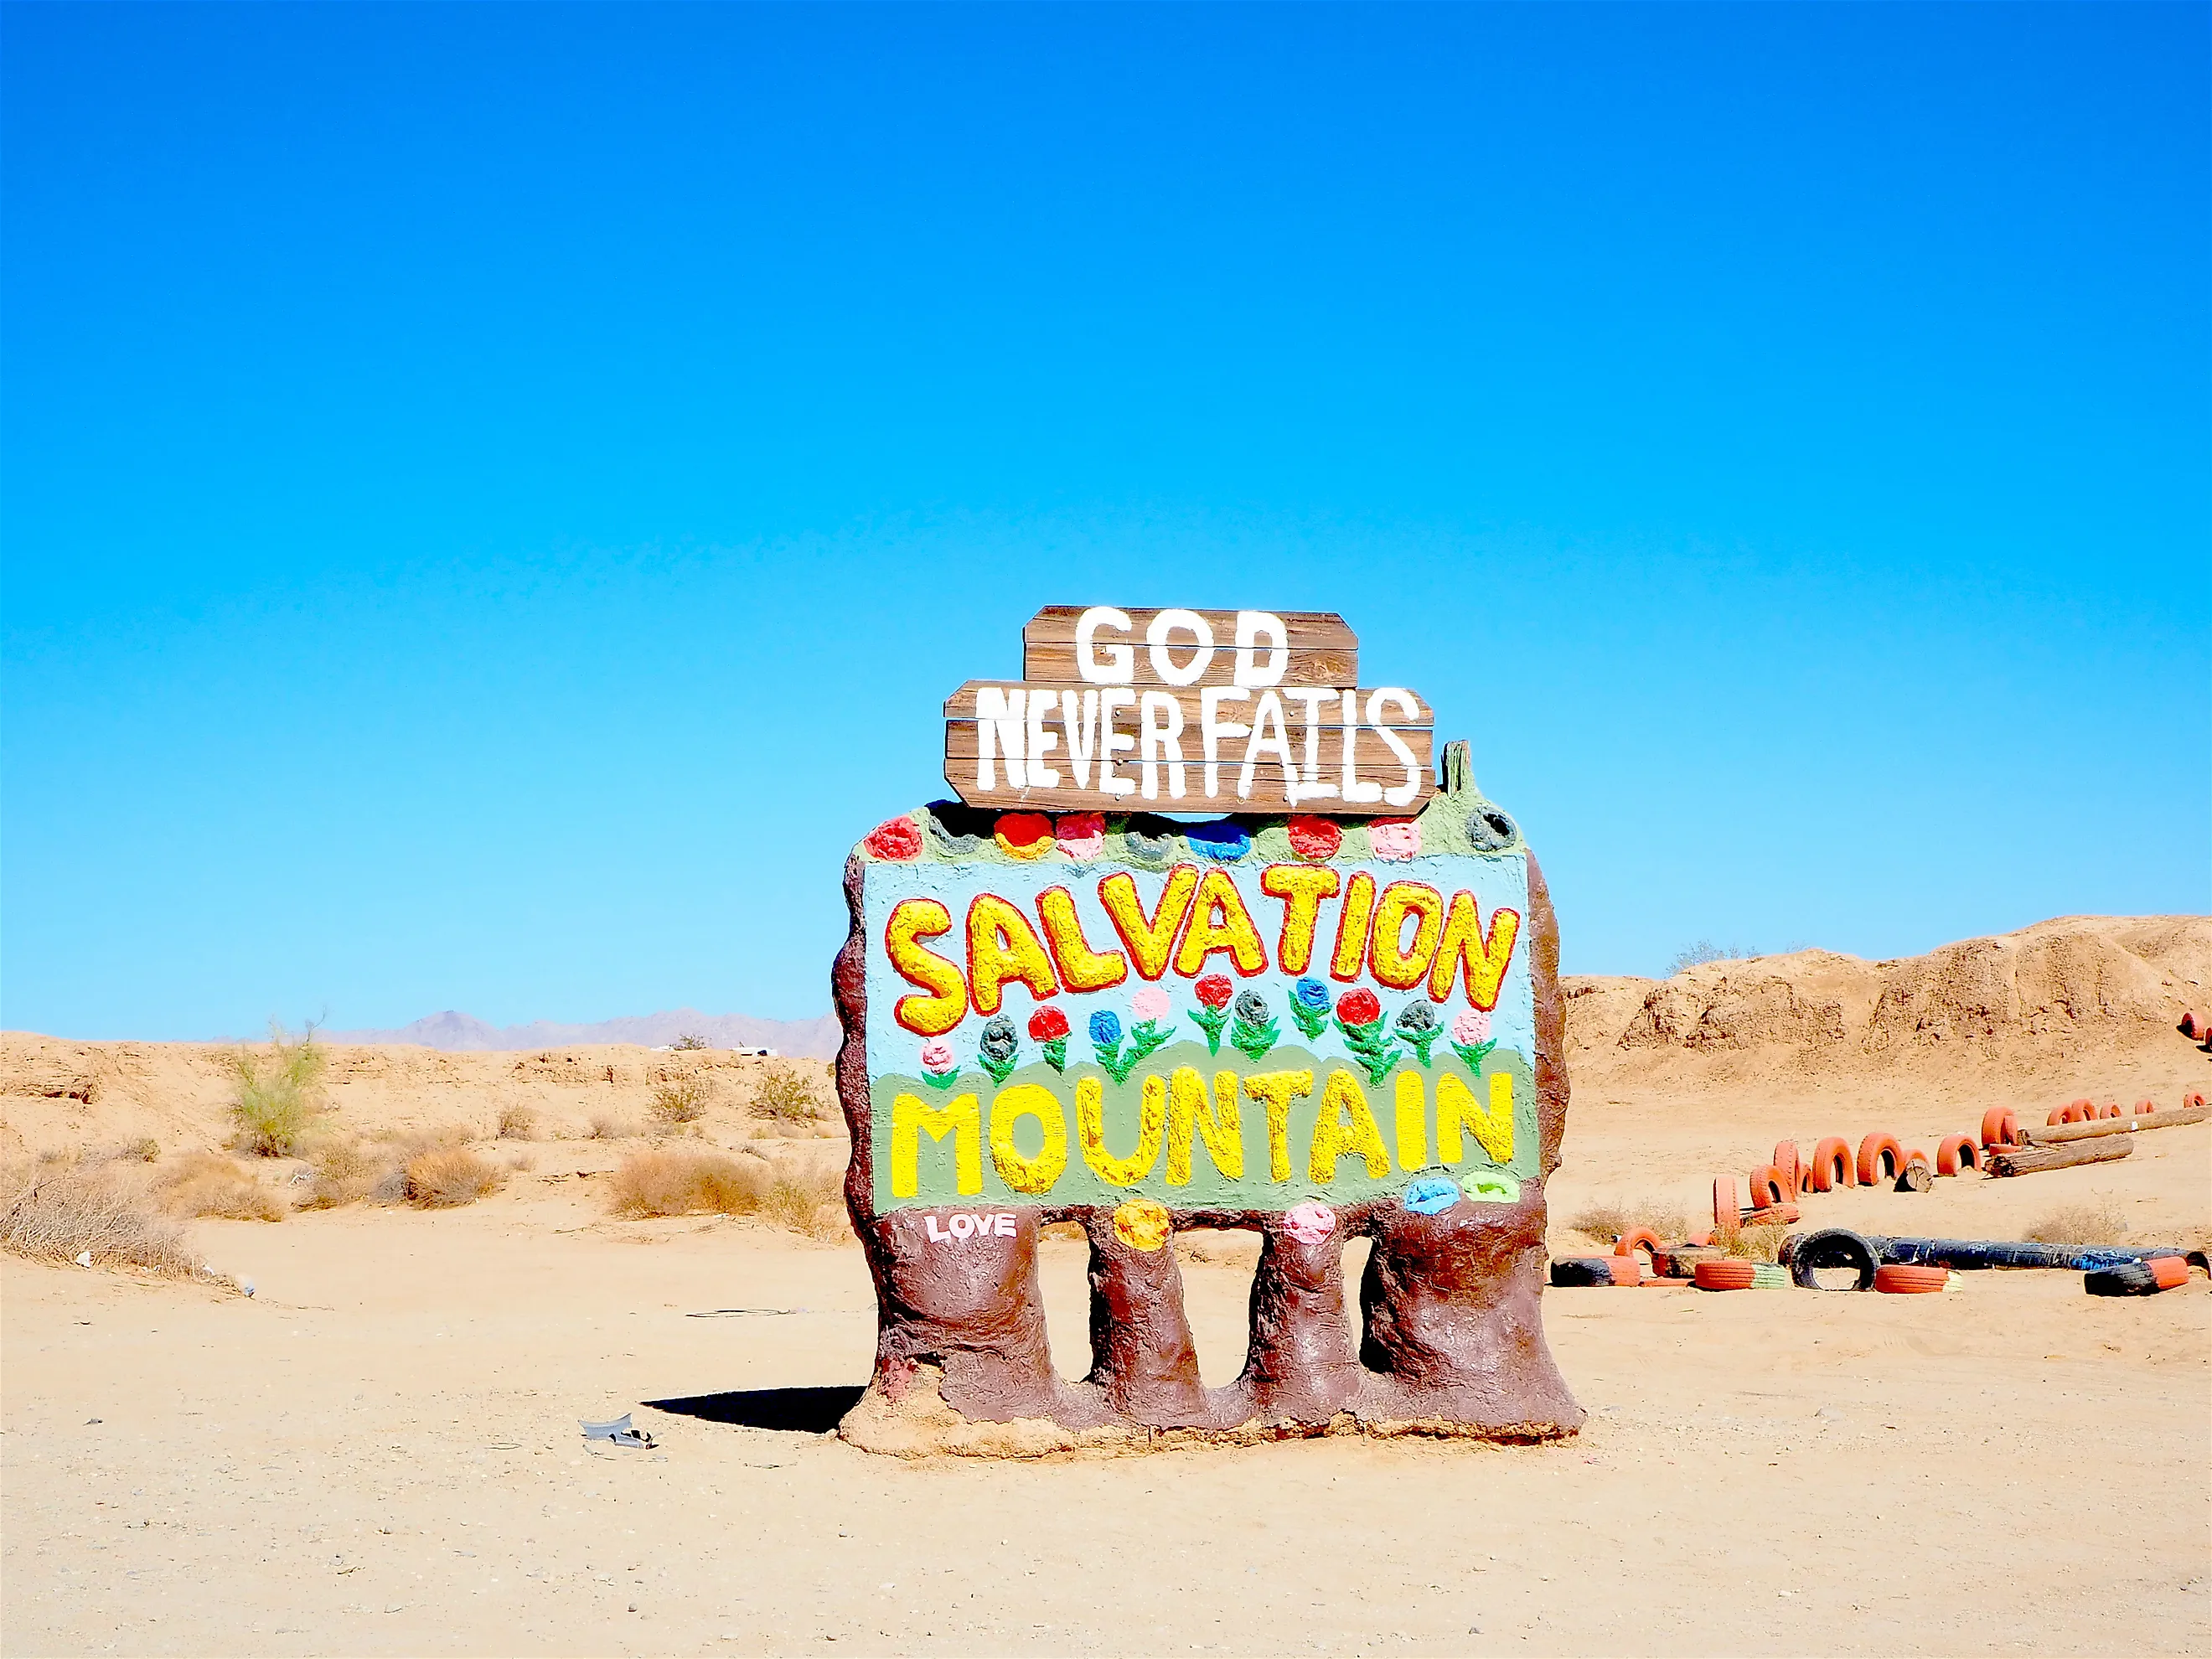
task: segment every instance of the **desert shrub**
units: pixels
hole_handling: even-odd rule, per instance
[[[125,1145],[116,1154],[118,1158],[149,1164],[158,1161],[161,1152],[160,1143],[151,1137],[143,1137]]]
[[[590,1139],[606,1140],[629,1139],[637,1134],[636,1125],[608,1113],[594,1113],[590,1121]]]
[[[213,1152],[195,1152],[179,1159],[155,1182],[152,1194],[163,1210],[172,1215],[185,1218],[212,1217],[269,1222],[282,1221],[289,1212],[288,1206],[233,1160]]]
[[[750,1107],[755,1113],[781,1121],[813,1121],[823,1115],[824,1103],[812,1076],[793,1066],[780,1065],[767,1067],[756,1085]]]
[[[510,1104],[502,1109],[496,1127],[496,1137],[506,1139],[531,1140],[538,1138],[539,1127],[538,1115],[533,1109],[523,1104]]]
[[[671,1047],[678,1051],[696,1051],[708,1049],[711,1045],[703,1036],[695,1033],[686,1033],[678,1036]]]
[[[1790,1229],[1782,1224],[1765,1224],[1749,1227],[1724,1229],[1715,1232],[1713,1241],[1729,1257],[1761,1262],[1777,1262],[1780,1246]]]
[[[380,1179],[393,1170],[392,1163],[356,1139],[331,1140],[318,1147],[310,1158],[313,1172],[313,1184],[300,1206],[304,1209],[338,1208],[370,1196]]]
[[[842,1172],[830,1165],[779,1170],[761,1212],[764,1217],[794,1231],[819,1239],[831,1238],[848,1229],[848,1223],[842,1201]]]
[[[1686,1231],[1685,1215],[1680,1205],[1656,1200],[1607,1200],[1586,1206],[1567,1222],[1571,1229],[1596,1241],[1608,1244],[1638,1227],[1649,1227],[1663,1239],[1671,1243],[1684,1238]]]
[[[695,1075],[661,1080],[654,1087],[650,1108],[656,1127],[665,1132],[695,1122],[705,1115],[712,1099],[712,1088],[708,1079]]]
[[[280,1023],[271,1021],[270,1050],[265,1055],[241,1047],[232,1058],[234,1089],[231,1110],[237,1127],[239,1149],[263,1156],[290,1156],[322,1110],[319,1087],[325,1056],[314,1044],[312,1024],[296,1039],[289,1037]]]
[[[137,1267],[176,1279],[198,1277],[200,1270],[179,1224],[155,1212],[147,1195],[107,1172],[58,1161],[8,1173],[0,1188],[7,1196],[0,1210],[0,1248],[33,1260],[63,1263],[88,1252],[95,1265]]]
[[[1717,945],[1709,939],[1701,939],[1679,951],[1669,963],[1668,977],[1679,974],[1690,968],[1715,962],[1749,959],[1760,954],[1757,949],[1749,947]]]
[[[404,1192],[407,1201],[422,1208],[455,1207],[470,1204],[499,1189],[507,1177],[507,1171],[466,1147],[447,1146],[420,1152],[405,1163]]]
[[[2075,1204],[2054,1210],[2039,1218],[2027,1231],[2025,1237],[2033,1242],[2065,1245],[2116,1245],[2126,1243],[2130,1231],[2125,1215],[2114,1200],[2106,1195],[2087,1203]]]
[[[615,1209],[620,1213],[637,1217],[669,1216],[704,1212],[744,1215],[758,1213],[767,1200],[776,1173],[765,1159],[749,1155],[737,1158],[697,1151],[653,1150],[631,1156],[614,1173],[611,1188]]]

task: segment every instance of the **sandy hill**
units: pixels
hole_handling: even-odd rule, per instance
[[[1704,964],[1663,981],[1624,976],[1571,976],[1564,981],[1576,1103],[1765,1088],[1778,1095],[1893,1093],[1948,1100],[2069,1092],[2161,1092],[2184,1084],[2203,1087],[2208,1056],[2177,1029],[2185,1009],[2212,1009],[2212,917],[2075,917],[2052,920],[2008,934],[1960,941],[1922,956],[1876,962],[1819,950]]]
[[[560,1047],[616,1044],[663,1047],[695,1035],[721,1048],[768,1048],[781,1055],[827,1060],[833,1057],[842,1036],[836,1018],[829,1013],[808,1020],[777,1021],[739,1014],[712,1015],[689,1007],[588,1024],[567,1024],[542,1020],[499,1028],[467,1013],[451,1010],[424,1017],[400,1028],[327,1032],[325,1041],[349,1044],[412,1044],[448,1052],[513,1051]]]

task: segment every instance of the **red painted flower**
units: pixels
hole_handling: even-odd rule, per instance
[[[875,858],[893,860],[908,860],[917,857],[923,848],[921,827],[909,817],[900,817],[886,821],[867,836],[864,843],[866,851]]]
[[[1233,994],[1233,985],[1226,976],[1216,974],[1198,980],[1194,988],[1194,994],[1202,1004],[1210,1008],[1220,1008],[1229,1002]]]
[[[1011,856],[1024,859],[1039,858],[1054,849],[1054,839],[1053,822],[1043,814],[1018,812],[1004,814],[997,820],[994,836],[1000,848]]]
[[[1292,851],[1300,858],[1312,861],[1322,861],[1334,856],[1341,848],[1342,833],[1340,827],[1332,819],[1310,816],[1300,816],[1291,818],[1286,828]]]
[[[1360,1027],[1380,1019],[1382,1011],[1378,1000],[1373,993],[1364,988],[1347,992],[1337,1003],[1337,1017],[1347,1026]]]
[[[1028,1022],[1028,1034],[1031,1039],[1041,1042],[1067,1036],[1070,1028],[1066,1018],[1057,1007],[1047,1006],[1036,1011]]]

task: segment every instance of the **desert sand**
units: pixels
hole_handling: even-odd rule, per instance
[[[495,1196],[447,1212],[361,1205],[263,1222],[194,1222],[197,1249],[257,1293],[6,1260],[0,1272],[0,1644],[8,1653],[659,1653],[664,1652],[2205,1653],[2212,1644],[2212,1286],[2125,1301],[2087,1297],[2075,1273],[1975,1273],[1946,1296],[1706,1294],[1678,1287],[1548,1293],[1549,1339],[1591,1422],[1578,1437],[1540,1448],[1349,1438],[1021,1463],[878,1459],[828,1432],[868,1374],[873,1302],[858,1246],[721,1216],[625,1221],[608,1213],[608,1172],[642,1141],[576,1137],[641,1121],[656,1073],[705,1069],[723,1090],[702,1139],[836,1161],[842,1133],[775,1133],[738,1107],[752,1060],[618,1048],[473,1055],[364,1047],[333,1050],[330,1099],[356,1132],[491,1127],[509,1106],[529,1105],[548,1138],[490,1149],[528,1162]],[[1601,1200],[1702,1212],[1713,1174],[1747,1175],[1780,1139],[1886,1129],[1923,1146],[2002,1103],[2033,1123],[2074,1096],[2167,1103],[2212,1085],[2212,1058],[2174,1028],[2212,983],[2212,921],[2078,917],[1892,963],[1813,952],[1698,967],[1673,979],[1569,982],[1574,1100],[1552,1200],[1556,1252],[1589,1253],[1571,1218]],[[16,1157],[156,1139],[165,1159],[223,1139],[223,1049],[0,1038],[0,1148]],[[2138,1242],[2202,1243],[2212,1221],[2212,1124],[2144,1133],[2125,1161],[2004,1181],[1942,1180],[1927,1195],[1866,1189],[1806,1198],[1806,1221],[1889,1232],[2010,1237],[2065,1205],[2116,1205]],[[1238,1369],[1253,1249],[1236,1235],[1179,1239],[1206,1381]],[[1048,1239],[1045,1287],[1058,1363],[1086,1368],[1083,1247]],[[576,1422],[631,1412],[653,1450],[587,1449]],[[280,1190],[298,1165],[266,1159],[257,1172]]]

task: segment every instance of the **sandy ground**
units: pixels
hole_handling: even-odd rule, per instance
[[[1609,1289],[1548,1294],[1546,1321],[1559,1363],[1592,1416],[1580,1437],[1540,1449],[1350,1439],[1027,1464],[903,1463],[860,1454],[827,1434],[868,1372],[873,1304],[860,1250],[731,1219],[612,1220],[601,1194],[622,1145],[556,1139],[500,1194],[462,1211],[357,1208],[194,1228],[204,1255],[257,1295],[0,1261],[0,1646],[7,1654],[1410,1652],[1448,1654],[2212,1653],[2212,1286],[2125,1301],[2087,1297],[2075,1273],[1977,1274],[1940,1297]],[[2077,1092],[2169,1100],[2212,1084],[2212,1059],[2146,1013],[2128,1033],[2055,1031],[2031,1052],[1919,1050],[1911,1066],[1812,1066],[1804,1053],[1643,1042],[1654,999],[1683,990],[1619,981],[1583,1000],[1613,1011],[1577,1031],[1578,1086],[1553,1199],[1556,1249],[1589,1250],[1563,1221],[1601,1198],[1704,1206],[1714,1172],[1747,1173],[1781,1137],[1892,1130],[1915,1145],[1973,1122],[1990,1091],[2035,1113]],[[2012,1237],[2057,1206],[2109,1198],[2140,1240],[2197,1238],[2212,1221],[2212,1124],[2147,1133],[2124,1162],[2000,1182],[1963,1177],[1922,1195],[1864,1190],[1808,1199],[1806,1219],[1887,1231]],[[106,1050],[11,1040],[5,1106],[15,1145],[145,1133],[212,1135],[210,1083],[165,1092]],[[518,1090],[580,1119],[595,1089],[641,1092],[653,1057],[551,1059],[362,1052],[355,1076],[427,1074],[447,1060],[538,1066],[551,1079],[466,1070],[389,1098],[419,1121],[494,1117]],[[1187,1235],[1188,1300],[1209,1382],[1239,1365],[1252,1249],[1234,1236]],[[1060,1365],[1087,1364],[1081,1246],[1045,1244],[1046,1297]],[[655,1451],[589,1450],[576,1422],[631,1412],[660,1442]],[[72,1066],[106,1079],[89,1102],[22,1085]],[[1742,969],[1701,969],[1708,1012],[1747,982]]]

